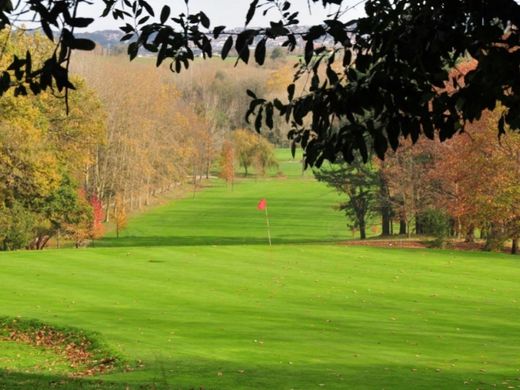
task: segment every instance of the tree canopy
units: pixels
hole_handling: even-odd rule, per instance
[[[186,12],[173,16],[168,5],[158,9],[145,0],[103,0],[105,7],[102,17],[111,17],[121,22],[122,40],[128,42],[128,56],[133,60],[142,49],[156,54],[157,66],[169,60],[171,70],[177,73],[189,67],[197,48],[206,58],[213,55],[212,39],[227,36],[220,54],[225,59],[234,47],[240,61],[248,63],[253,56],[256,63],[263,65],[266,58],[266,45],[269,40],[282,39],[287,50],[292,51],[303,41],[304,54],[295,69],[294,81],[287,86],[287,98],[268,100],[248,90],[251,100],[248,114],[257,129],[273,127],[273,116],[276,111],[292,126],[290,137],[294,144],[301,144],[306,152],[306,163],[319,166],[325,159],[333,161],[340,155],[351,163],[357,150],[366,161],[369,155],[367,144],[372,145],[378,156],[383,159],[389,147],[397,150],[401,137],[410,137],[415,143],[421,135],[445,140],[464,130],[466,124],[479,120],[484,110],[493,110],[499,102],[503,108],[498,124],[499,132],[520,128],[520,44],[519,40],[520,6],[515,0],[364,0],[366,16],[355,20],[346,20],[349,3],[343,0],[308,0],[322,5],[336,7],[336,11],[319,24],[299,30],[299,13],[294,11],[290,0],[253,0],[245,17],[245,29],[237,33],[228,31],[225,26],[212,26],[210,18],[202,11],[191,13],[186,0]],[[52,88],[68,96],[68,90],[75,87],[67,74],[73,50],[93,50],[94,42],[75,36],[77,29],[88,27],[94,20],[79,13],[92,4],[85,0],[20,0],[17,7],[9,0],[0,3],[0,29],[5,29],[27,16],[39,23],[50,41],[55,42],[56,49],[47,59],[34,63],[30,52],[17,56],[0,72],[0,94],[12,88],[17,96]],[[248,26],[257,12],[262,12],[272,18],[268,27],[255,28]],[[476,60],[476,68],[466,74],[452,70],[467,58]],[[325,37],[333,41],[333,45],[321,45]],[[297,80],[305,80],[301,91]]]

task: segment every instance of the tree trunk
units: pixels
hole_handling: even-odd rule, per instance
[[[387,179],[384,173],[384,169],[381,169],[379,173],[379,186],[381,202],[382,226],[382,236],[390,236],[392,233],[391,229],[392,221],[392,215],[391,200],[388,183]]]
[[[111,197],[109,194],[107,201],[105,215],[105,223],[111,222],[110,221],[110,207]]]
[[[422,225],[420,216],[416,214],[415,219],[415,226],[416,234],[419,235],[423,234],[424,233],[423,229],[423,225]]]
[[[361,240],[365,240],[366,238],[366,225],[364,220],[363,220],[359,222],[360,234],[360,238]]]
[[[405,219],[401,217],[400,220],[400,226],[399,235],[406,235],[407,230],[406,221]]]
[[[518,238],[514,238],[512,241],[512,247],[511,254],[514,255],[518,254],[518,243],[519,239]]]
[[[449,227],[448,231],[449,237],[454,237],[455,235],[455,222],[453,218],[450,218],[449,223]]]
[[[194,200],[196,196],[197,184],[197,178],[195,174],[195,170],[194,169],[193,184],[193,198]]]
[[[466,231],[465,240],[466,243],[474,243],[475,241],[475,236],[474,231],[475,229],[473,225],[470,225]]]
[[[49,236],[45,236],[40,239],[42,240],[39,240],[38,247],[37,249],[39,250],[43,250],[46,246],[51,237]]]
[[[390,236],[391,234],[391,219],[389,211],[386,208],[382,210],[382,236]]]

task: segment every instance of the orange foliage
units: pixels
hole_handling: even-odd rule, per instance
[[[221,168],[220,175],[226,182],[229,186],[229,184],[233,185],[234,178],[235,174],[235,153],[233,143],[229,141],[225,141],[222,146],[220,165]]]

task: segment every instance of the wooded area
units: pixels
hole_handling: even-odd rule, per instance
[[[72,240],[78,247],[104,235],[103,223],[113,222],[118,230],[126,224],[127,214],[151,204],[158,196],[187,183],[196,190],[202,180],[216,173],[223,149],[231,147],[233,168],[243,167],[246,177],[251,166],[262,174],[276,163],[271,142],[249,130],[242,129],[246,126],[243,114],[247,106],[240,93],[245,86],[269,91],[278,87],[275,76],[286,68],[283,61],[260,72],[246,68],[237,72],[227,65],[215,63],[210,67],[200,66],[181,79],[172,79],[169,70],[156,69],[148,62],[129,64],[123,57],[95,54],[78,57],[73,63],[75,88],[70,94],[70,113],[65,112],[62,99],[47,91],[37,95],[16,96],[12,90],[2,97],[1,138],[2,154],[0,167],[2,174],[0,220],[2,249],[9,250],[22,248],[43,249],[52,238],[60,246],[60,240]],[[41,35],[16,32],[9,40],[8,53],[17,54],[32,49],[35,63],[53,49]],[[271,139],[280,144],[288,131],[282,127],[271,133]]]
[[[243,115],[248,105],[240,93],[246,88],[267,95],[276,95],[292,75],[286,59],[277,59],[262,68],[234,68],[229,64],[212,61],[209,65],[197,65],[179,77],[173,79],[168,69],[155,70],[147,59],[131,64],[119,56],[106,56],[101,52],[78,57],[71,66],[75,73],[76,90],[70,93],[71,113],[65,113],[60,99],[46,92],[33,96],[5,95],[2,100],[2,175],[3,179],[1,223],[3,227],[2,246],[4,250],[22,248],[43,249],[52,237],[60,245],[60,240],[68,239],[80,246],[103,235],[103,222],[113,222],[118,232],[126,225],[127,214],[151,204],[156,197],[186,183],[196,191],[202,180],[218,174],[232,187],[240,168],[246,178],[253,167],[256,175],[264,176],[277,165],[272,145],[285,146],[290,128],[281,120],[273,124],[273,131],[260,136],[249,129]],[[508,132],[499,138],[495,136],[501,115],[500,106],[467,127],[464,134],[446,142],[403,140],[399,149],[380,161],[373,153],[366,165],[362,154],[357,152],[353,163],[339,162],[315,171],[315,176],[346,195],[347,200],[338,207],[347,214],[348,224],[366,239],[368,224],[376,217],[381,218],[381,235],[434,235],[441,247],[448,236],[463,237],[471,243],[477,230],[488,250],[499,250],[507,240],[513,240],[512,251],[516,253],[520,226],[520,143],[518,133]],[[42,36],[16,33],[7,49],[14,54],[37,46],[42,58],[51,47]],[[475,67],[470,61],[459,65],[457,72],[468,72]]]

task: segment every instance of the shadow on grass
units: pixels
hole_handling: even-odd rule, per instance
[[[268,238],[242,237],[226,237],[204,236],[147,236],[143,237],[129,236],[117,239],[115,238],[106,238],[96,241],[89,246],[94,247],[103,248],[112,247],[147,247],[170,246],[203,246],[220,245],[224,246],[243,245],[268,245]],[[283,244],[308,244],[331,243],[338,242],[338,239],[325,239],[305,238],[297,235],[297,237],[273,238],[272,245]]]
[[[99,379],[75,379],[63,376],[36,374],[29,373],[11,372],[0,369],[0,390],[35,390],[58,389],[62,390],[91,389],[105,389],[124,390],[129,388],[126,384],[103,381]]]
[[[383,365],[370,365],[356,364],[346,356],[344,364],[336,362],[332,364],[303,364],[283,362],[267,365],[202,359],[183,361],[154,361],[153,372],[133,372],[120,375],[121,381],[100,377],[77,379],[59,376],[0,371],[0,390],[36,390],[57,389],[61,390],[92,389],[126,390],[135,389],[244,389],[280,389],[289,388],[308,389],[312,388],[341,389],[445,389],[492,388],[507,385],[514,387],[520,385],[520,380],[514,376],[514,369],[508,370],[507,374],[498,372],[482,373],[477,370],[473,372],[455,368],[449,369],[419,366],[407,366],[391,364]]]

